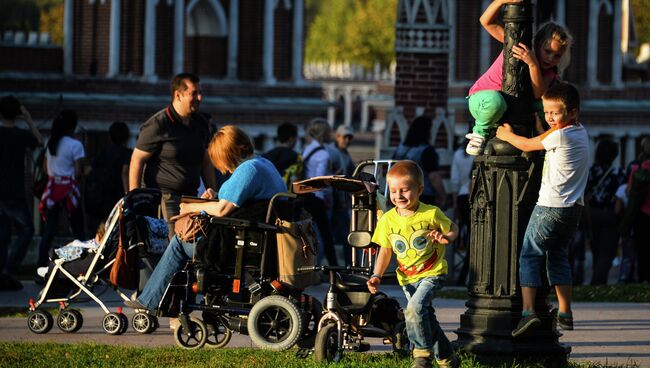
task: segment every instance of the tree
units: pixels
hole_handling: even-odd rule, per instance
[[[397,0],[329,0],[318,5],[311,3],[317,0],[306,1],[306,9],[316,12],[309,26],[306,40],[305,53],[306,62],[348,62],[362,65],[370,69],[377,61],[384,66],[389,65],[394,59],[394,39],[396,16]]]
[[[632,0],[633,13],[635,18],[635,28],[639,44],[646,43],[650,42],[650,0]]]

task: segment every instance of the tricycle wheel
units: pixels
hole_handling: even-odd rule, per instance
[[[331,323],[326,325],[317,333],[314,348],[314,354],[316,362],[339,362],[342,357],[342,347],[339,347],[338,340],[338,334],[339,336],[338,328],[336,323]]]

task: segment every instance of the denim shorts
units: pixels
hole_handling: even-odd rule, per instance
[[[571,269],[568,258],[569,247],[573,239],[583,207],[578,205],[564,208],[546,207],[536,205],[532,213],[525,234],[519,260],[520,266],[519,271],[520,285],[526,287],[542,287],[542,268],[545,263],[548,279],[550,285],[572,285]]]

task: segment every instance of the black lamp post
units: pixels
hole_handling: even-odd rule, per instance
[[[471,221],[469,298],[466,304],[467,310],[462,314],[455,344],[460,348],[477,356],[480,361],[488,363],[506,362],[515,359],[529,361],[543,361],[545,366],[560,366],[566,362],[571,348],[558,343],[559,336],[547,302],[548,288],[538,290],[535,308],[543,326],[525,337],[513,338],[510,333],[516,326],[521,316],[522,302],[518,274],[519,267],[518,260],[525,230],[536,201],[541,181],[543,158],[540,154],[525,155],[509,144],[494,138],[488,142],[485,154],[476,158],[473,170],[470,194]],[[533,100],[528,68],[526,64],[512,57],[512,45],[522,42],[530,46],[532,37],[532,6],[529,0],[504,6],[503,22],[505,27],[503,81],[502,91],[508,105],[508,110],[502,120],[511,124],[517,134],[531,137],[533,133],[534,119],[532,108]]]

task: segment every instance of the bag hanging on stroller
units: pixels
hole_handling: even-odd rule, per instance
[[[299,289],[303,289],[309,286],[317,284],[320,282],[319,274],[315,272],[300,272],[296,271],[301,267],[315,265],[318,252],[318,239],[314,230],[311,218],[290,222],[277,217],[276,224],[278,229],[277,236],[277,242],[279,281]]]

